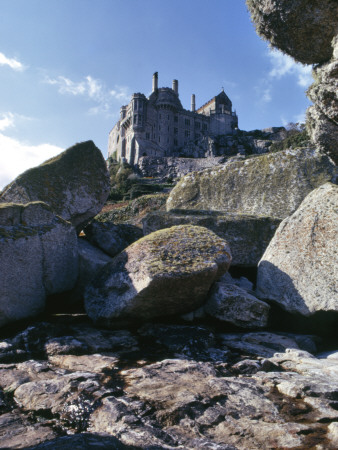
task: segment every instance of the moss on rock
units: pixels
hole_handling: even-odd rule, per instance
[[[327,181],[334,181],[336,177],[336,167],[327,156],[313,150],[302,148],[304,149],[288,150],[270,154],[266,154],[253,158],[235,162],[216,168],[188,174],[182,179],[170,193],[167,203],[167,210],[179,209],[188,210],[210,210],[238,214],[244,214],[284,218],[288,216],[294,211],[309,192]]]
[[[28,170],[19,176],[3,190],[0,196],[0,202],[28,203],[34,201],[42,201],[51,206],[54,211],[62,217],[72,222],[76,227],[80,227],[101,210],[109,192],[109,177],[105,162],[101,152],[91,140],[73,146],[57,156],[34,168]]]
[[[198,308],[205,299],[212,282],[226,272],[231,262],[230,249],[227,242],[205,228],[186,225],[181,225],[158,231],[142,238],[128,247],[105,266],[85,292],[85,306],[88,314],[95,322],[109,325],[117,319],[136,320],[145,320],[155,317],[188,312]]]

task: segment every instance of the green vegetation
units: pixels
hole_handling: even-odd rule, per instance
[[[305,147],[309,145],[309,136],[305,128],[305,124],[297,124],[291,123],[286,127],[286,131],[287,135],[286,138],[281,141],[275,142],[272,144],[269,151],[272,152],[282,151],[282,150],[299,148],[301,147]]]
[[[110,194],[107,201],[123,201],[135,199],[141,196],[162,192],[165,188],[172,188],[172,185],[167,183],[163,184],[155,183],[151,180],[142,178],[128,163],[123,162],[119,162],[110,157],[108,160],[108,168],[110,176],[110,181],[111,187]]]
[[[116,203],[111,205],[111,209],[96,216],[96,220],[103,222],[124,223],[139,225],[143,217],[149,212],[164,209],[168,195],[163,193],[162,194],[146,195],[127,202]],[[109,207],[108,203],[105,207]]]

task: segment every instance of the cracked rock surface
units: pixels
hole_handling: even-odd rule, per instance
[[[337,442],[338,408],[338,378],[337,351],[326,349],[324,341],[316,336],[267,331],[227,332],[225,327],[207,324],[192,325],[151,323],[130,329],[110,330],[94,328],[84,316],[59,317],[50,315],[49,321],[35,323],[22,330],[3,330],[0,345],[0,446],[4,448],[55,449],[89,449],[94,448],[131,449],[193,449],[200,448],[221,450],[242,449],[320,448],[335,449]]]

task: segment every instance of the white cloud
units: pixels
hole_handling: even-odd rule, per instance
[[[264,104],[272,101],[272,91],[274,82],[286,76],[294,76],[297,80],[297,84],[303,88],[307,88],[313,81],[312,74],[312,65],[303,65],[294,61],[291,57],[277,50],[269,50],[268,56],[271,64],[271,68],[267,76],[260,80],[259,84],[255,88],[259,98],[259,103]]]
[[[275,50],[269,50],[269,58],[272,65],[272,69],[269,73],[269,77],[272,79],[279,79],[287,75],[293,75],[297,77],[297,81],[298,85],[306,88],[313,82],[312,73],[312,65],[303,65],[294,61],[290,56],[284,54],[279,51]]]
[[[9,112],[7,113],[2,114],[2,117],[0,117],[0,131],[4,131],[6,129],[14,126],[14,114],[13,114]]]
[[[54,85],[58,87],[58,92],[62,94],[68,94],[76,96],[81,96],[96,103],[96,105],[88,110],[92,114],[105,113],[110,112],[111,106],[113,101],[116,100],[120,102],[129,102],[131,95],[129,89],[125,86],[114,86],[114,89],[108,89],[101,80],[92,77],[88,75],[81,81],[75,82],[68,78],[63,76],[59,76],[53,79],[48,77],[45,78],[45,82],[51,85]]]
[[[0,52],[0,65],[6,65],[10,67],[12,69],[18,71],[23,71],[24,69],[24,65],[20,62],[17,60],[13,58],[7,58],[4,54]]]
[[[306,119],[306,110],[305,110],[300,113],[294,116],[294,119],[295,123],[305,123]]]
[[[38,145],[30,145],[0,133],[0,190],[21,173],[30,168],[40,164],[46,160],[65,150],[57,146],[51,144],[45,143]]]

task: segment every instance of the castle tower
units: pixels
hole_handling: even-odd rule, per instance
[[[195,112],[195,107],[196,109],[195,102],[195,94],[192,94],[191,99],[191,111],[194,112]]]
[[[158,90],[158,72],[156,72],[153,74],[152,83],[152,92],[154,92]]]
[[[178,96],[178,80],[174,79],[172,83],[172,88],[176,95]]]

